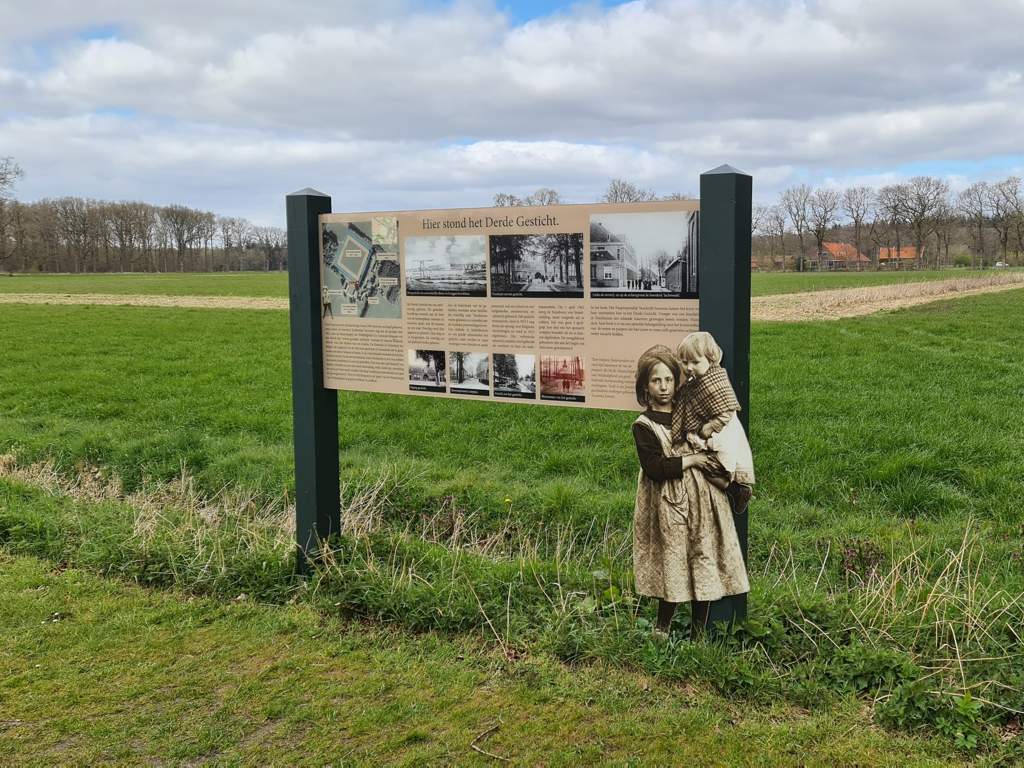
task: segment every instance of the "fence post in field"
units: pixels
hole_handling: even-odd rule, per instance
[[[331,213],[331,197],[308,188],[286,196],[291,353],[297,553],[297,566],[300,573],[308,573],[310,562],[319,553],[319,543],[340,530],[337,391],[324,388],[321,315],[319,214]]]
[[[723,364],[729,375],[741,407],[740,420],[749,436],[751,247],[752,177],[726,164],[700,175],[700,228],[698,253],[699,327],[713,335],[723,350]],[[746,618],[747,598],[746,594],[726,597],[711,604],[708,622],[729,622]],[[748,512],[734,518],[743,556],[747,560]]]

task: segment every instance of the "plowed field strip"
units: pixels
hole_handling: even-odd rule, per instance
[[[796,322],[845,318],[910,307],[946,299],[1024,288],[1024,273],[1014,272],[981,277],[795,293],[752,298],[752,320]],[[67,305],[104,305],[261,310],[287,310],[288,299],[247,297],[90,294],[0,293],[0,303]]]
[[[1024,274],[1015,272],[998,274],[977,278],[966,278],[927,282],[909,283],[785,294],[753,298],[752,303],[752,319],[791,322],[837,319],[872,314],[876,312],[906,308],[941,300],[1021,288],[1024,288]]]

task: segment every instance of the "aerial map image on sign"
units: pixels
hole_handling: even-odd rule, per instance
[[[364,221],[323,224],[323,239],[324,279],[322,295],[322,313],[324,317],[350,316],[397,319],[401,317],[400,269],[398,255],[398,227],[396,218],[383,216]]]

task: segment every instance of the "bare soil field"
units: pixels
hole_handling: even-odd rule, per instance
[[[1009,272],[978,277],[792,293],[754,297],[752,301],[752,320],[795,322],[846,318],[905,308],[941,300],[1001,291],[1024,287],[1024,272]],[[226,296],[186,296],[44,293],[0,293],[0,303],[139,306],[224,309],[287,310],[289,300],[282,298]]]
[[[905,308],[941,300],[1001,291],[1024,287],[1024,273],[1013,272],[980,277],[962,278],[938,281],[909,283],[795,293],[758,297],[752,299],[751,315],[753,320],[795,322],[846,318]]]

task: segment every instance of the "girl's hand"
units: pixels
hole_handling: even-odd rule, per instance
[[[692,468],[700,469],[709,475],[724,474],[724,468],[715,454],[711,453],[701,452],[682,457],[683,465],[684,470]]]

